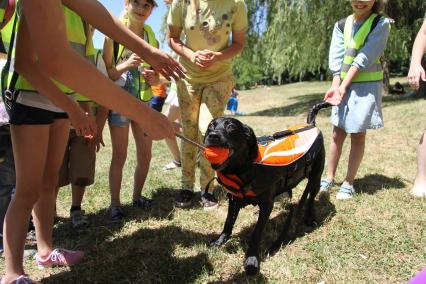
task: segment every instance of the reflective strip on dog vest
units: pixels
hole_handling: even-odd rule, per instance
[[[283,138],[270,141],[265,144],[258,144],[259,153],[256,160],[254,163],[267,166],[286,166],[296,161],[305,155],[312,146],[321,131],[316,127],[313,128],[290,135]],[[225,175],[218,171],[217,175],[219,183],[224,186],[227,191],[234,196],[240,198],[257,196],[249,187],[246,191],[243,188],[244,184],[237,175]],[[307,125],[291,126],[287,129],[294,131],[306,127]]]
[[[258,144],[259,151],[255,163],[271,166],[283,166],[291,164],[301,158],[310,148],[315,141],[320,131],[316,126],[311,129],[287,136],[283,138],[268,142],[267,144]],[[306,125],[294,126],[287,128],[290,130],[296,130],[305,127]]]

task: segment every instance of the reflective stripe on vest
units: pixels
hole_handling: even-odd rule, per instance
[[[258,154],[255,163],[271,166],[286,166],[296,161],[305,155],[317,138],[320,131],[316,126],[311,129],[287,136],[286,137],[270,141],[265,144],[258,144]],[[306,127],[306,125],[297,125],[287,128],[292,131]]]
[[[85,33],[83,21],[76,13],[64,6],[64,11],[65,21],[67,33],[67,37],[72,49],[82,56],[86,56],[86,47],[87,41]],[[20,75],[16,83],[15,89],[23,90],[28,91],[37,91]],[[54,81],[61,91],[68,94],[74,93],[74,91],[58,82]],[[9,76],[9,80],[13,76]],[[15,51],[13,49],[13,54]]]
[[[345,23],[344,34],[344,41],[345,53],[341,70],[340,76],[342,80],[346,77],[348,71],[352,65],[354,59],[360,50],[363,46],[371,30],[373,22],[377,15],[378,14],[372,13],[368,19],[364,22],[354,36],[352,36],[353,24],[353,15],[348,16]],[[383,79],[383,71],[379,56],[372,65],[364,69],[360,69],[356,75],[351,82],[358,82],[379,81]]]
[[[140,99],[143,101],[148,101],[153,97],[151,87],[145,80],[145,79],[142,74],[139,74],[139,79]],[[155,35],[152,29],[149,25],[144,25],[143,30],[144,28],[144,34],[147,34],[146,38],[144,37],[145,40],[152,46],[156,48],[158,48],[158,42],[155,37]],[[115,59],[115,63],[116,65],[119,61],[124,50],[124,48],[122,45],[118,45],[118,49],[117,56]],[[150,67],[150,65],[144,62],[143,67],[148,68]]]

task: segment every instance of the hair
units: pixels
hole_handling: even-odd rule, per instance
[[[372,8],[372,11],[377,14],[381,14],[383,11],[387,2],[387,0],[375,0],[375,2]]]
[[[124,8],[120,15],[120,19],[121,19],[125,20],[128,19],[128,14],[126,8]],[[150,4],[151,4],[153,8],[157,7],[159,5],[154,1],[156,0],[145,0]],[[124,6],[130,5],[129,4],[131,0],[124,0]]]

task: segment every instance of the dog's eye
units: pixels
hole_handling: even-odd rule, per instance
[[[230,133],[230,132],[234,132],[236,129],[235,125],[231,124],[227,124],[229,125],[226,125],[226,131]]]

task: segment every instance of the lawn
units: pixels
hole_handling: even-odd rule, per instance
[[[55,225],[54,238],[56,246],[87,251],[85,262],[71,268],[57,268],[38,270],[30,260],[25,265],[27,273],[45,283],[281,283],[405,283],[414,273],[426,265],[426,203],[424,199],[415,199],[408,194],[416,171],[416,147],[425,125],[426,100],[394,95],[383,98],[385,129],[368,132],[365,156],[355,182],[356,196],[350,201],[336,201],[335,196],[338,186],[334,187],[329,200],[316,201],[318,227],[311,229],[302,227],[295,241],[281,248],[273,257],[262,253],[261,273],[255,277],[246,277],[242,265],[248,240],[257,218],[257,208],[249,207],[241,211],[232,239],[222,248],[212,249],[207,246],[208,241],[221,232],[227,210],[226,197],[218,187],[217,193],[220,198],[219,210],[205,212],[196,201],[190,209],[174,208],[173,201],[180,184],[180,170],[165,172],[161,168],[172,159],[164,141],[154,143],[151,167],[144,194],[156,199],[158,205],[148,210],[136,209],[130,206],[135,162],[133,143],[125,167],[122,188],[122,200],[127,217],[123,224],[110,224],[106,217],[106,209],[109,205],[108,172],[111,150],[108,130],[104,135],[107,144],[98,155],[96,183],[87,190],[83,206],[92,221],[86,230],[74,231],[69,223],[70,189],[66,187],[61,189],[58,201],[59,222]],[[239,110],[246,115],[237,117],[253,128],[258,136],[271,133],[305,121],[310,107],[321,100],[330,82],[305,82],[269,88],[264,87],[241,92]],[[261,243],[263,253],[277,236],[288,212],[288,203],[277,201]],[[322,110],[316,120],[325,137],[327,152],[331,133],[328,110]],[[347,167],[348,147],[346,142],[337,174],[337,183],[342,182]],[[298,185],[292,203],[296,202],[305,183]],[[4,271],[4,262],[0,259],[0,270]]]

